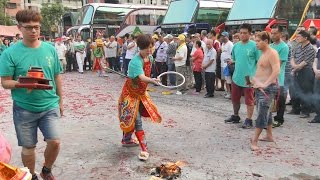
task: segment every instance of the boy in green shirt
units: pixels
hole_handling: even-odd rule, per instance
[[[11,91],[13,102],[13,118],[19,146],[23,146],[21,155],[24,166],[28,167],[33,176],[32,180],[39,179],[35,173],[35,149],[37,142],[37,128],[41,130],[47,145],[44,155],[45,159],[41,173],[41,177],[46,180],[53,180],[55,179],[51,172],[51,169],[58,155],[60,147],[59,124],[59,118],[63,113],[62,84],[60,74],[62,70],[57,54],[53,46],[39,41],[41,16],[38,12],[31,10],[19,10],[16,15],[19,30],[22,32],[24,38],[14,46],[6,50],[0,57],[0,74],[2,87]],[[30,66],[41,67],[44,73],[44,78],[53,80],[49,83],[54,88],[51,90],[32,90],[31,92],[26,89],[17,89],[16,86],[19,82],[17,81],[19,76],[26,76]]]

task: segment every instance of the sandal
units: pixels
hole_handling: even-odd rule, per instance
[[[141,151],[138,157],[139,157],[140,160],[145,161],[149,158],[149,153],[145,151]]]
[[[139,141],[137,139],[133,138],[131,138],[131,140],[127,142],[126,143],[123,139],[121,142],[123,147],[130,147],[139,146]]]

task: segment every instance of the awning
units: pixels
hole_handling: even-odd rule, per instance
[[[8,26],[0,25],[0,35],[13,37],[14,36],[17,34],[21,34],[22,35],[21,31],[19,30],[17,26]]]

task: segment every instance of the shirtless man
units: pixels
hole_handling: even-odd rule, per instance
[[[257,34],[255,39],[256,41],[257,48],[261,50],[262,54],[258,62],[255,76],[253,78],[253,86],[256,90],[256,101],[258,116],[257,115],[255,135],[251,141],[251,150],[255,151],[259,149],[257,145],[258,140],[261,133],[264,128],[267,127],[267,133],[266,137],[262,140],[270,142],[274,142],[272,134],[272,115],[270,110],[270,106],[274,97],[277,93],[278,88],[277,81],[280,71],[280,61],[279,56],[276,50],[269,48],[270,39],[270,35],[266,32],[261,32]]]

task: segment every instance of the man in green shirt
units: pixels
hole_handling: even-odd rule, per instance
[[[278,102],[278,107],[277,114],[274,118],[273,128],[274,127],[278,127],[282,125],[284,121],[284,117],[285,105],[287,94],[284,89],[285,73],[285,69],[289,56],[289,48],[287,44],[283,41],[281,39],[283,31],[283,27],[277,25],[272,27],[271,34],[271,38],[273,42],[270,46],[271,48],[275,49],[278,53],[281,63],[280,69],[280,73],[278,79],[278,84],[280,87],[280,94]]]
[[[250,36],[252,29],[250,25],[245,23],[240,26],[240,31],[241,41],[235,44],[232,51],[232,60],[228,61],[229,64],[235,63],[235,70],[232,77],[233,83],[232,81],[232,86],[231,97],[233,106],[234,114],[229,118],[224,121],[227,123],[239,123],[240,121],[239,113],[240,107],[240,100],[243,93],[245,97],[245,103],[247,106],[247,117],[241,128],[252,128],[253,126],[252,121],[252,117],[254,109],[254,89],[248,86],[246,82],[246,76],[252,77],[255,75],[256,67],[257,62],[260,56],[260,53],[256,46],[256,44],[254,41],[250,40]]]
[[[14,46],[6,50],[0,57],[0,74],[2,87],[11,91],[13,102],[13,119],[16,131],[19,146],[23,146],[21,155],[24,166],[28,167],[33,176],[32,180],[39,179],[35,173],[35,148],[38,141],[37,136],[37,129],[40,129],[47,144],[44,154],[45,159],[41,173],[41,177],[46,180],[53,180],[55,179],[51,172],[51,169],[58,155],[60,147],[59,124],[59,118],[63,113],[62,84],[60,74],[62,70],[57,54],[53,46],[39,41],[41,16],[38,12],[31,10],[19,10],[16,15],[19,30],[22,32],[24,38]],[[18,83],[18,76],[26,76],[30,66],[41,67],[44,73],[44,78],[53,80],[49,84],[53,86],[53,90],[39,90],[33,89],[31,92],[26,89],[15,88]]]

